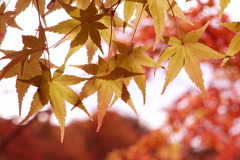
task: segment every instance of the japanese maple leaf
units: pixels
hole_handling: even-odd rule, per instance
[[[80,47],[84,45],[88,39],[88,37],[90,37],[93,43],[103,52],[101,44],[101,37],[99,31],[100,30],[107,29],[107,27],[102,23],[98,21],[105,15],[103,14],[99,14],[94,1],[91,2],[87,9],[83,10],[66,4],[60,1],[58,1],[63,7],[68,14],[73,18],[59,23],[59,24],[45,29],[49,31],[55,32],[61,34],[65,34],[71,38],[72,40],[70,45],[71,49],[70,50],[75,48],[76,47]]]
[[[9,26],[23,30],[17,25],[17,24],[14,17],[15,13],[16,12],[10,11],[4,11],[6,10],[6,6],[5,2],[3,2],[0,7],[0,46],[6,34],[7,30],[7,26]]]
[[[143,53],[150,47],[142,46],[134,48],[133,44],[129,46],[128,46],[125,44],[118,42],[115,41],[115,43],[117,47],[119,53],[116,58],[118,62],[118,66],[123,68],[131,72],[140,73],[143,75],[134,76],[133,78],[135,82],[138,86],[142,93],[144,102],[145,104],[146,94],[146,75],[145,77],[143,66],[154,67],[162,67],[156,62],[148,56],[144,54]]]
[[[218,23],[221,25],[226,27],[230,30],[234,32],[238,32],[237,33],[233,38],[230,43],[229,46],[226,57],[223,61],[223,63],[221,65],[225,64],[229,59],[229,58],[233,56],[240,51],[240,47],[239,43],[240,39],[240,22],[233,22],[229,23]]]
[[[15,6],[15,10],[14,11],[17,15],[26,10],[26,8],[28,8],[31,2],[32,2],[32,3],[38,11],[39,8],[40,15],[43,16],[45,12],[45,4],[46,6],[45,0],[18,0]]]
[[[46,66],[41,63],[40,63],[43,74],[41,75],[36,76],[28,80],[18,80],[21,81],[26,82],[39,88],[37,90],[34,95],[30,110],[27,116],[19,123],[21,124],[23,123],[45,106],[50,101],[51,106],[56,117],[57,118],[60,125],[61,133],[61,141],[63,141],[64,135],[65,120],[66,114],[66,109],[65,100],[71,104],[76,105],[77,103],[77,107],[81,109],[91,118],[90,114],[88,112],[85,107],[80,100],[78,95],[68,86],[71,85],[75,85],[87,79],[83,78],[82,78],[70,75],[62,75],[64,68],[63,66],[57,69],[54,73],[53,77],[51,76],[50,69]]]
[[[219,20],[221,18],[226,7],[227,7],[231,0],[220,0],[220,7]]]
[[[80,0],[82,1],[76,0],[61,0],[61,2],[71,5],[69,4],[72,4],[76,2],[76,7],[80,8],[81,9],[85,9],[89,6],[90,2],[90,0]],[[48,3],[47,7],[48,11],[43,15],[45,16],[53,12],[54,11],[55,11],[62,8],[62,5],[56,0],[52,0]]]
[[[171,37],[169,36],[163,37],[164,43],[165,41],[168,45],[172,45],[172,46],[165,49],[158,59],[158,63],[162,63],[164,61],[168,59],[170,59],[166,75],[165,83],[163,88],[162,93],[163,94],[167,86],[178,74],[183,67],[184,67],[186,71],[190,78],[202,92],[204,95],[206,94],[203,82],[202,73],[199,63],[197,59],[198,58],[211,58],[220,59],[225,57],[221,54],[217,52],[203,44],[197,42],[202,34],[205,30],[207,27],[209,23],[206,23],[202,28],[192,31],[186,34],[182,33],[180,39],[179,39],[175,37]]]
[[[4,77],[7,72],[14,72],[14,70],[12,68],[19,63],[23,63],[26,60],[39,59],[42,55],[44,51],[47,51],[48,53],[48,49],[46,46],[46,39],[45,32],[43,29],[41,23],[39,26],[39,33],[38,37],[32,36],[22,36],[22,40],[24,45],[23,49],[20,51],[8,51],[0,50],[1,51],[8,54],[3,57],[0,60],[5,59],[11,59],[11,62],[10,62],[3,68],[2,73],[0,76],[0,80]]]
[[[156,36],[156,39],[154,47],[155,49],[158,44],[163,31],[165,24],[165,13],[163,12],[167,12],[168,14],[176,16],[182,19],[189,24],[193,25],[191,21],[186,18],[186,17],[177,4],[174,0],[148,0],[148,5],[149,11],[153,19]]]
[[[22,39],[24,46],[23,50],[19,51],[12,51],[0,50],[0,52],[2,52],[6,55],[0,59],[11,59],[11,60],[2,70],[0,76],[0,80],[3,78],[9,78],[17,75],[17,79],[29,79],[37,75],[40,75],[42,71],[41,70],[39,62],[41,62],[52,67],[56,67],[56,66],[52,64],[47,60],[40,58],[44,51],[45,50],[47,50],[45,43],[46,38],[44,32],[40,27],[39,37],[31,36],[22,36]],[[18,95],[19,109],[19,113],[21,116],[22,101],[25,94],[30,85],[30,84],[22,82],[23,81],[16,81],[16,88]]]
[[[86,98],[96,92],[98,92],[97,94],[98,108],[97,106],[98,112],[98,124],[97,131],[99,130],[102,124],[102,121],[105,115],[107,110],[110,106],[113,96],[114,95],[120,98],[130,106],[136,114],[136,110],[132,102],[130,95],[124,82],[126,78],[127,79],[133,76],[138,75],[140,73],[136,73],[130,72],[123,68],[119,67],[117,67],[116,63],[117,62],[112,59],[108,62],[103,59],[99,57],[99,64],[74,65],[76,66],[73,67],[77,67],[83,70],[89,74],[93,75],[84,85],[81,92],[80,93],[80,99],[82,100]]]

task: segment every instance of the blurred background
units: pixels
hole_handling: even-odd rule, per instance
[[[230,59],[223,67],[220,67],[221,60],[201,60],[201,68],[202,66],[207,92],[207,98],[203,99],[199,91],[192,83],[187,76],[184,71],[170,84],[165,94],[160,95],[165,75],[165,71],[158,71],[156,77],[153,76],[153,71],[149,68],[145,68],[148,79],[147,90],[147,102],[145,106],[138,100],[141,95],[140,91],[136,91],[136,96],[132,97],[139,114],[138,118],[125,104],[118,102],[105,116],[102,127],[98,133],[96,132],[97,124],[95,112],[96,105],[93,99],[88,99],[86,106],[91,105],[90,112],[95,115],[93,122],[86,118],[82,113],[73,111],[68,113],[67,125],[65,132],[64,142],[60,143],[60,132],[51,111],[47,108],[28,121],[28,123],[21,126],[17,124],[23,119],[18,116],[18,111],[17,96],[13,87],[12,79],[3,80],[0,84],[0,117],[0,160],[121,160],[211,160],[215,159],[220,160],[240,160],[240,91],[238,91],[240,86],[240,55],[236,54],[235,58]],[[205,44],[221,53],[226,53],[229,44],[235,33],[215,23],[218,22],[219,1],[211,0],[194,0],[186,2],[179,0],[178,2],[185,12],[188,17],[195,25],[191,26],[184,23],[178,20],[179,25],[184,32],[188,32],[201,27],[210,20],[212,21],[211,25],[207,28],[200,41]],[[146,20],[148,25],[144,25],[140,26],[134,40],[142,45],[154,44],[155,38],[154,28],[149,17]],[[239,0],[232,0],[220,22],[240,21],[240,10],[235,6],[240,6]],[[163,34],[176,36],[176,31],[174,27],[173,17],[168,16],[167,26]],[[155,51],[149,50],[146,54],[156,59],[159,55],[167,46],[161,42]],[[6,38],[10,35],[17,32],[13,30],[8,32],[1,48],[10,49],[14,45]],[[24,106],[30,106],[31,96],[31,91],[25,98]],[[27,23],[29,27],[36,28],[30,19]],[[23,116],[27,115],[28,109],[23,107]],[[135,94],[136,87],[133,83],[132,89]],[[26,25],[26,22],[20,22],[19,26]],[[21,40],[16,39],[16,48],[18,48],[17,42]],[[1,62],[1,67],[5,65],[5,62]],[[61,59],[56,62],[61,64]],[[121,38],[124,41],[126,35]],[[76,62],[70,61],[71,65]]]

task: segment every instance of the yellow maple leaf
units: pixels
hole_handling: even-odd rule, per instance
[[[201,90],[204,95],[206,94],[205,89],[203,82],[202,73],[199,62],[198,62],[197,58],[211,58],[220,59],[225,57],[221,54],[217,52],[205,45],[197,42],[202,34],[205,30],[209,24],[210,23],[206,23],[202,28],[192,31],[186,34],[182,32],[181,37],[180,39],[179,39],[175,37],[171,37],[169,36],[163,37],[164,42],[172,46],[165,49],[158,59],[158,63],[163,63],[161,62],[168,60],[166,59],[170,59],[167,70],[166,77],[162,93],[163,94],[165,90],[168,85],[178,74],[184,66],[185,70],[194,84]]]
[[[128,46],[125,44],[118,42],[115,41],[118,51],[121,54],[117,54],[116,57],[118,64],[118,66],[123,68],[131,72],[140,73],[142,73],[142,75],[134,76],[133,78],[138,87],[141,91],[143,96],[143,100],[145,104],[146,94],[146,77],[142,66],[155,67],[162,67],[147,55],[143,54],[149,47],[145,46],[141,46],[134,48],[133,44],[129,46]]]
[[[65,124],[66,110],[65,100],[67,101],[74,106],[77,105],[77,107],[81,109],[91,118],[90,114],[88,112],[80,100],[79,97],[68,85],[74,85],[86,80],[85,78],[75,77],[77,76],[66,75],[62,75],[64,67],[59,67],[54,73],[53,77],[51,76],[50,69],[46,66],[41,63],[40,63],[43,74],[41,75],[36,76],[28,80],[24,80],[20,79],[18,80],[35,86],[39,88],[37,90],[34,95],[30,110],[28,114],[20,123],[21,124],[28,120],[28,119],[36,113],[41,109],[50,101],[51,106],[56,117],[57,118],[60,125],[61,133],[61,142],[63,141]]]
[[[9,78],[17,75],[17,79],[29,79],[33,77],[41,74],[41,71],[39,62],[41,62],[51,67],[56,67],[56,66],[52,64],[47,60],[40,58],[42,55],[44,51],[49,51],[46,47],[46,39],[44,31],[41,25],[39,27],[39,35],[38,37],[32,36],[22,36],[22,40],[24,45],[23,49],[20,51],[14,51],[0,50],[2,52],[6,55],[0,59],[11,59],[11,61],[2,69],[0,77],[0,81],[3,78]],[[16,81],[16,90],[18,94],[19,110],[19,115],[21,115],[22,101],[25,94],[30,85],[30,84],[22,82],[23,81]]]
[[[177,4],[174,0],[148,0],[148,4],[149,10],[153,19],[156,36],[156,42],[155,40],[154,50],[158,44],[164,28],[165,24],[165,13],[163,12],[167,12],[168,14],[176,16],[182,19],[189,24],[193,25],[191,21],[186,18],[186,17]]]
[[[32,1],[32,3],[39,12],[40,15],[43,16],[45,12],[45,4],[46,6],[45,0],[38,1],[38,2],[35,0],[18,0],[15,6],[15,10],[14,11],[17,15],[24,11],[30,4]]]
[[[11,11],[6,11],[6,5],[4,1],[0,6],[0,46],[6,34],[7,30],[7,26],[9,26],[20,29],[21,30],[22,30],[18,25],[15,20],[15,16],[14,18],[15,12]]]
[[[91,38],[92,42],[103,52],[101,44],[101,37],[99,31],[100,30],[108,29],[107,28],[104,24],[99,21],[104,15],[105,14],[99,14],[94,1],[91,2],[87,9],[83,10],[64,3],[62,1],[58,1],[62,6],[67,13],[73,18],[68,20],[61,22],[54,26],[46,28],[45,30],[61,34],[65,34],[67,36],[71,39],[70,47],[71,47],[65,61],[75,52],[79,49],[85,44],[88,39],[88,37]]]
[[[220,0],[220,7],[219,18],[220,20],[222,16],[224,11],[230,2],[230,0]]]
[[[224,26],[229,29],[233,31],[234,32],[238,32],[233,38],[230,43],[229,46],[226,56],[224,59],[222,64],[220,65],[223,65],[228,61],[230,57],[232,57],[237,53],[240,51],[240,47],[239,43],[240,39],[240,22],[223,23],[221,23],[219,22],[220,25]]]
[[[114,95],[119,98],[120,98],[130,106],[136,114],[136,110],[133,104],[129,93],[124,83],[126,79],[130,78],[136,75],[140,75],[137,73],[130,72],[123,68],[119,67],[115,64],[118,64],[112,59],[108,62],[103,59],[99,57],[99,64],[74,65],[72,66],[79,68],[83,70],[89,74],[93,75],[84,85],[81,92],[80,93],[80,99],[82,100],[86,98],[96,92],[98,92],[97,94],[98,108],[97,106],[98,112],[98,124],[97,131],[99,130],[102,124],[102,121],[109,107],[112,100],[113,96]]]

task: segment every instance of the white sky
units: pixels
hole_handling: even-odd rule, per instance
[[[165,77],[165,73],[159,69],[159,71],[156,76],[149,79],[147,83],[147,100],[144,106],[142,102],[141,93],[134,82],[129,88],[132,98],[138,112],[138,118],[139,122],[153,129],[157,128],[162,124],[165,114],[160,110],[173,103],[174,100],[184,92],[193,87],[197,90],[184,71],[181,71],[177,78],[169,85],[164,95],[160,95]],[[22,45],[21,40],[21,35],[35,35],[35,30],[38,26],[37,19],[37,12],[33,9],[29,9],[17,17],[17,22],[25,31],[21,31],[9,27],[6,37],[1,47],[1,49],[21,50]],[[18,107],[17,96],[14,85],[15,85],[15,77],[10,79],[3,79],[0,83],[0,117],[7,118],[18,117]],[[51,57],[51,61],[58,65],[62,64],[66,52],[67,52],[69,44],[67,43],[62,45],[62,46],[50,51],[52,53]],[[240,20],[240,0],[231,0],[231,2],[225,12],[231,12],[231,17],[233,21]],[[130,116],[136,119],[136,116],[130,108],[130,107],[120,100],[113,106],[111,110],[118,111],[120,114]],[[19,118],[19,122],[28,113],[33,94],[36,90],[36,88],[31,87],[23,103],[22,117]],[[86,119],[86,114],[79,110],[70,111],[71,106],[67,106],[67,113],[66,122],[68,123],[74,119]],[[96,110],[96,94],[85,100],[84,103],[88,110],[92,113]],[[82,55],[77,54],[69,60],[69,64],[77,64],[79,59],[86,61],[85,51],[81,49]],[[57,17],[63,18],[68,16],[66,16],[55,13],[49,17],[50,21],[47,21],[49,26],[56,24],[60,21]],[[208,82],[211,77],[211,68],[206,65],[202,65],[202,68],[205,82]],[[51,33],[50,32],[48,36],[50,45],[59,40],[63,36]],[[186,5],[194,5],[194,0],[185,4],[185,0],[178,0],[179,4],[182,8],[187,9]],[[75,74],[81,74],[81,70],[74,70],[69,68],[70,69],[66,71]],[[6,65],[9,61],[0,61],[0,68]],[[12,0],[9,7],[12,8],[11,4],[15,4],[16,0]],[[55,124],[57,119],[53,118]],[[2,56],[1,52],[0,56]]]

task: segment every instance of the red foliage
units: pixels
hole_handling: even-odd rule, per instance
[[[89,160],[103,159],[109,151],[126,147],[136,142],[146,130],[140,127],[136,121],[129,118],[125,118],[111,112],[106,115],[106,120],[98,134],[95,129],[97,125],[96,121],[74,122],[67,126],[65,138],[63,143],[60,142],[59,128],[51,125],[47,122],[39,122],[36,117],[31,123],[24,126],[15,125],[11,120],[5,120],[1,119],[0,132],[0,137],[1,141],[0,146],[0,157],[7,160],[14,160],[18,159],[31,160],[52,160],[56,159],[60,160],[74,160],[78,159]]]
[[[240,77],[240,55],[236,54],[235,59],[230,59],[223,67],[219,67],[221,63],[220,61],[202,61],[210,64],[213,67],[212,80],[207,91],[207,98],[205,99],[195,91],[190,91],[184,94],[171,106],[166,110],[168,117],[165,124],[160,130],[151,132],[134,145],[124,150],[117,150],[109,155],[109,159],[118,160],[130,160],[134,159],[145,160],[151,159],[164,160],[168,159],[205,160],[233,160],[240,159],[240,131],[239,127],[240,117],[239,83]],[[208,27],[199,41],[220,52],[226,53],[229,44],[234,34],[234,33],[227,29],[213,24]],[[178,25],[184,32],[188,32],[194,29],[199,28],[211,19],[217,19],[218,14],[212,13],[205,15],[207,6],[216,8],[215,1],[210,0],[203,5],[199,0],[196,8],[191,8],[187,14],[195,26],[187,25],[178,20]],[[137,35],[136,40],[145,39],[142,43],[154,43],[154,28],[149,26],[145,26],[141,28],[142,35]],[[176,36],[176,29],[173,22],[166,27],[165,32]],[[160,51],[166,47],[161,42],[156,51],[150,51],[147,53],[153,57],[158,56]],[[228,18],[225,14],[221,20],[221,22],[228,22]],[[170,148],[175,145],[175,152]],[[159,154],[167,150],[166,154]],[[173,140],[177,137],[177,141]]]

